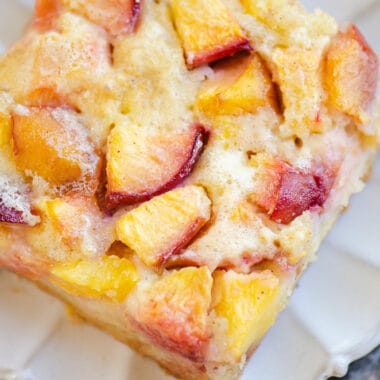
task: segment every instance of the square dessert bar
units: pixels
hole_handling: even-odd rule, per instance
[[[25,35],[0,60],[0,265],[27,278],[71,305],[79,315],[155,361],[180,379],[238,380],[247,360],[283,308],[303,271],[313,259],[321,242],[339,214],[348,206],[350,196],[363,188],[377,151],[379,131],[373,122],[378,76],[378,58],[354,24],[341,26],[320,10],[310,14],[295,0],[36,0],[34,17]]]

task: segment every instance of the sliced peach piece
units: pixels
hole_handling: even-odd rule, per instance
[[[91,21],[99,25],[105,29],[114,37],[132,32],[137,24],[141,10],[142,0],[97,0],[93,1],[83,0],[62,0],[65,5],[72,11],[79,13]]]
[[[305,133],[314,132],[321,133],[327,128],[328,122],[321,110],[321,100],[323,96],[323,87],[321,81],[321,56],[315,49],[306,49],[295,46],[289,48],[285,49],[275,49],[273,53],[273,75],[279,87],[281,98],[284,108],[284,114],[286,125],[283,132],[293,135],[294,134],[304,137]]]
[[[207,136],[202,126],[195,126],[186,131],[166,134],[151,134],[139,127],[129,128],[118,126],[111,131],[108,142],[107,165],[107,180],[106,207],[111,209],[123,204],[132,204],[144,201],[173,188],[189,175],[200,156]]]
[[[306,172],[296,168],[286,167],[281,174],[280,186],[276,195],[277,199],[275,207],[270,213],[271,219],[279,223],[288,224],[305,211],[315,208],[320,209],[328,197],[335,180],[336,174],[325,166],[319,173],[315,172]]]
[[[335,107],[339,110],[353,117],[358,124],[367,124],[370,120],[368,113],[370,107],[374,100],[376,92],[379,67],[378,58],[356,26],[352,24],[345,29],[339,32],[333,40],[328,50],[326,58],[326,64],[324,74],[324,84],[327,91],[329,104]]]
[[[140,276],[134,264],[126,258],[120,258],[116,256],[105,256],[97,261],[93,260],[83,260],[71,263],[67,263],[57,264],[51,271],[52,281],[72,294],[89,298],[107,297],[117,302],[122,302],[133,289],[139,280]]]
[[[215,271],[214,276],[213,299],[213,307],[217,316],[227,321],[227,343],[229,351],[232,352],[237,362],[252,346],[257,345],[268,329],[273,324],[278,313],[282,307],[279,295],[280,287],[279,280],[269,271],[254,273],[247,275],[243,274],[239,274],[233,271]]]
[[[192,360],[202,362],[206,344],[210,337],[208,330],[208,311],[211,301],[212,275],[207,267],[196,268],[189,267],[171,273],[153,284],[145,293],[144,300],[139,306],[137,318],[137,324],[155,343],[168,350],[172,351]]]
[[[39,31],[44,32],[53,28],[55,22],[60,12],[62,7],[61,0],[36,0],[35,5],[34,20],[33,27]]]
[[[9,61],[5,67],[5,74],[14,75],[12,63],[21,59],[29,75],[27,80],[21,81],[19,85],[15,90],[17,103],[33,107],[62,107],[69,106],[75,109],[78,105],[78,96],[97,86],[96,81],[105,74],[109,67],[111,58],[109,42],[104,31],[91,24],[81,23],[72,15],[66,12],[64,17],[59,23],[61,33],[47,33],[34,38],[32,44],[26,40],[21,41],[14,52],[8,56]]]
[[[88,139],[84,128],[73,114],[67,110],[46,108],[23,109],[22,113],[13,113],[13,126],[12,130],[14,158],[18,169],[29,174],[36,174],[53,185],[61,185],[85,179],[87,183],[86,187],[92,190],[96,187],[98,174],[99,158],[94,151],[94,147]]]
[[[179,188],[154,198],[129,212],[119,219],[116,228],[116,234],[118,239],[137,253],[141,260],[148,266],[161,266],[171,256],[180,252],[198,232],[210,218],[210,201],[204,189],[198,186],[186,186],[188,187]]]
[[[315,208],[321,208],[328,197],[335,180],[336,173],[325,165],[318,165],[314,170],[306,171],[293,167],[285,162],[275,158],[266,156],[261,158],[257,158],[260,162],[263,169],[260,189],[254,194],[253,199],[256,204],[267,212],[271,219],[278,223],[288,224],[305,211]]]
[[[198,95],[197,101],[198,109],[202,112],[209,115],[237,115],[245,113],[255,113],[259,107],[270,105],[277,109],[275,90],[269,72],[261,58],[256,54],[252,54],[248,56],[240,56],[219,64],[214,67],[215,73],[215,78],[205,82]]]
[[[185,54],[186,63],[189,69],[218,60],[225,57],[230,56],[241,50],[250,50],[251,46],[242,29],[223,2],[220,0],[171,0],[172,10],[175,26],[179,35]]]

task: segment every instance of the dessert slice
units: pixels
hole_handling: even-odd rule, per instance
[[[320,11],[309,14],[296,0],[260,1],[211,0],[120,1],[36,0],[34,19],[25,36],[0,59],[0,266],[26,277],[71,305],[79,315],[150,358],[181,379],[237,380],[250,356],[285,305],[302,272],[312,260],[325,234],[348,204],[350,196],[363,188],[378,148],[378,129],[373,120],[378,76],[378,59],[354,24],[339,29],[334,20]]]

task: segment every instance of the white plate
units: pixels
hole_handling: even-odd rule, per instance
[[[318,261],[307,271],[293,297],[289,306],[266,337],[245,370],[244,380],[312,380],[321,379],[329,375],[343,375],[351,361],[367,353],[380,343],[380,229],[380,159],[372,181],[363,193],[354,197],[349,211],[341,218],[320,251]],[[101,332],[89,326],[69,320],[62,305],[58,302],[17,277],[4,271],[0,271],[0,380],[157,380],[171,379],[152,361],[145,359]],[[377,30],[380,19],[380,8],[369,8],[367,13],[362,11],[374,0],[334,0],[319,0],[321,5],[328,7],[340,20],[360,14],[364,17],[357,20],[375,46],[380,47],[380,42]],[[30,15],[31,0],[0,0],[0,49],[4,48],[17,38]],[[318,0],[308,0],[308,6],[317,5]]]

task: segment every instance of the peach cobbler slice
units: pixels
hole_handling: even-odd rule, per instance
[[[352,195],[362,189],[377,151],[379,131],[373,120],[378,78],[378,58],[354,24],[339,28],[333,19],[320,11],[309,13],[295,0],[203,0],[36,0],[34,17],[26,34],[0,60],[0,266],[26,277],[71,305],[79,315],[151,358],[181,379],[237,380],[247,360],[284,307],[303,270],[311,262],[323,238]]]

